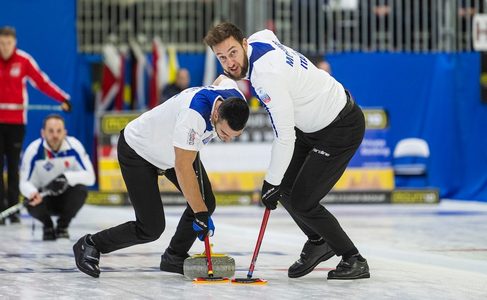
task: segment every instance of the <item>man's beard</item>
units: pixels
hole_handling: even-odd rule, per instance
[[[230,78],[237,81],[242,79],[246,76],[249,65],[248,57],[247,56],[246,51],[244,55],[244,60],[243,65],[241,69],[241,73],[237,76],[235,76],[224,70],[225,75]]]

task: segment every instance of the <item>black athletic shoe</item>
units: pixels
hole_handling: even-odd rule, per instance
[[[165,254],[161,255],[160,270],[168,272],[177,273],[184,275],[183,268],[184,260],[190,256],[186,253],[182,256],[175,253],[172,249],[168,247],[164,253]]]
[[[62,238],[69,239],[70,236],[69,235],[68,228],[58,227],[56,229],[56,236],[58,239]]]
[[[20,223],[20,219],[19,214],[14,214],[10,216],[9,215],[10,222],[11,224],[15,224],[15,223],[19,224]]]
[[[299,258],[293,265],[289,267],[288,272],[288,277],[293,278],[297,278],[306,275],[312,271],[319,263],[327,260],[334,256],[335,254],[328,244],[325,242],[320,245],[316,245],[312,243],[308,240],[305,244]]]
[[[54,228],[50,227],[44,227],[43,230],[43,240],[46,241],[52,241],[56,240],[56,236],[55,233]]]
[[[359,279],[364,278],[370,278],[369,267],[366,260],[359,255],[355,255],[345,260],[343,258],[335,269],[337,270],[333,270],[328,273],[328,279],[347,280]]]
[[[81,238],[78,241],[73,247],[74,255],[76,263],[78,269],[84,273],[93,277],[98,278],[100,273],[99,264],[100,253],[95,247],[88,244],[86,239],[91,235],[86,235]]]

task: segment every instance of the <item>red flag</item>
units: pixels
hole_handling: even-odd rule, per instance
[[[161,41],[158,37],[155,37],[152,44],[152,52],[153,56],[152,63],[152,72],[150,82],[149,105],[149,109],[155,107],[159,103],[161,95],[163,85],[167,83],[168,77],[168,67],[166,50]]]
[[[115,103],[115,109],[116,111],[120,111],[124,109],[124,97],[125,79],[126,61],[125,63],[126,56],[125,54],[119,51],[120,71],[120,75],[118,79],[118,93],[116,94]]]
[[[108,44],[103,47],[102,51],[103,55],[103,66],[102,75],[101,90],[98,97],[97,105],[96,109],[99,114],[107,110],[113,103],[116,97],[118,97],[121,93],[122,81],[122,57],[114,45]]]

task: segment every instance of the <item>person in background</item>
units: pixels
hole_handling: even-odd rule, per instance
[[[63,118],[57,114],[51,114],[44,119],[40,138],[34,141],[27,147],[22,159],[20,178],[20,191],[28,202],[27,208],[30,215],[43,223],[43,240],[56,240],[56,238],[69,238],[68,228],[71,222],[83,205],[87,196],[87,187],[95,184],[95,175],[91,161],[80,141],[73,137],[67,135]],[[56,228],[51,218],[53,214],[58,216]]]
[[[327,279],[357,279],[370,277],[369,268],[366,260],[361,254],[334,216],[320,202],[328,193],[340,178],[362,141],[365,130],[365,121],[363,113],[350,94],[339,82],[326,72],[319,70],[302,54],[280,43],[274,33],[268,30],[258,31],[246,39],[240,29],[232,23],[224,22],[209,30],[203,41],[212,49],[227,75],[234,80],[247,79],[268,112],[275,135],[272,147],[270,164],[262,186],[261,200],[267,209],[276,209],[278,201],[283,205],[308,239],[299,258],[288,270],[288,277],[293,278],[304,276],[313,270],[320,262],[328,260],[336,254],[342,258],[336,269],[329,272]]]
[[[162,94],[161,103],[165,102],[165,101],[189,87],[190,81],[190,74],[188,70],[184,68],[182,68],[177,71],[176,80],[173,84],[169,84],[163,87]]]
[[[43,73],[35,61],[28,53],[16,48],[16,32],[13,27],[0,27],[0,212],[19,202],[19,167],[20,156],[27,120],[28,98],[26,86],[27,79],[39,90],[61,103],[61,108],[65,111],[71,111],[70,96],[50,81],[47,75]],[[6,188],[3,180],[4,156],[7,163],[7,177],[8,183]],[[19,214],[14,214],[9,217],[11,223],[20,223]],[[1,219],[0,225],[6,224]]]
[[[321,56],[316,58],[315,58],[314,62],[313,62],[315,66],[319,69],[326,71],[328,74],[332,75],[332,70],[330,65],[328,61],[322,57]]]

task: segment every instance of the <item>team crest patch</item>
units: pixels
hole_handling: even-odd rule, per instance
[[[47,171],[49,171],[55,166],[49,161],[43,165],[43,168]]]
[[[21,72],[20,65],[20,64],[15,63],[17,64],[13,64],[10,71],[10,76],[13,77],[19,77]]]
[[[258,88],[256,91],[257,94],[259,98],[262,102],[266,104],[270,102],[271,100],[270,96],[261,88]]]
[[[188,145],[194,145],[195,141],[196,132],[192,129],[191,129],[188,134],[188,138],[187,141]]]

